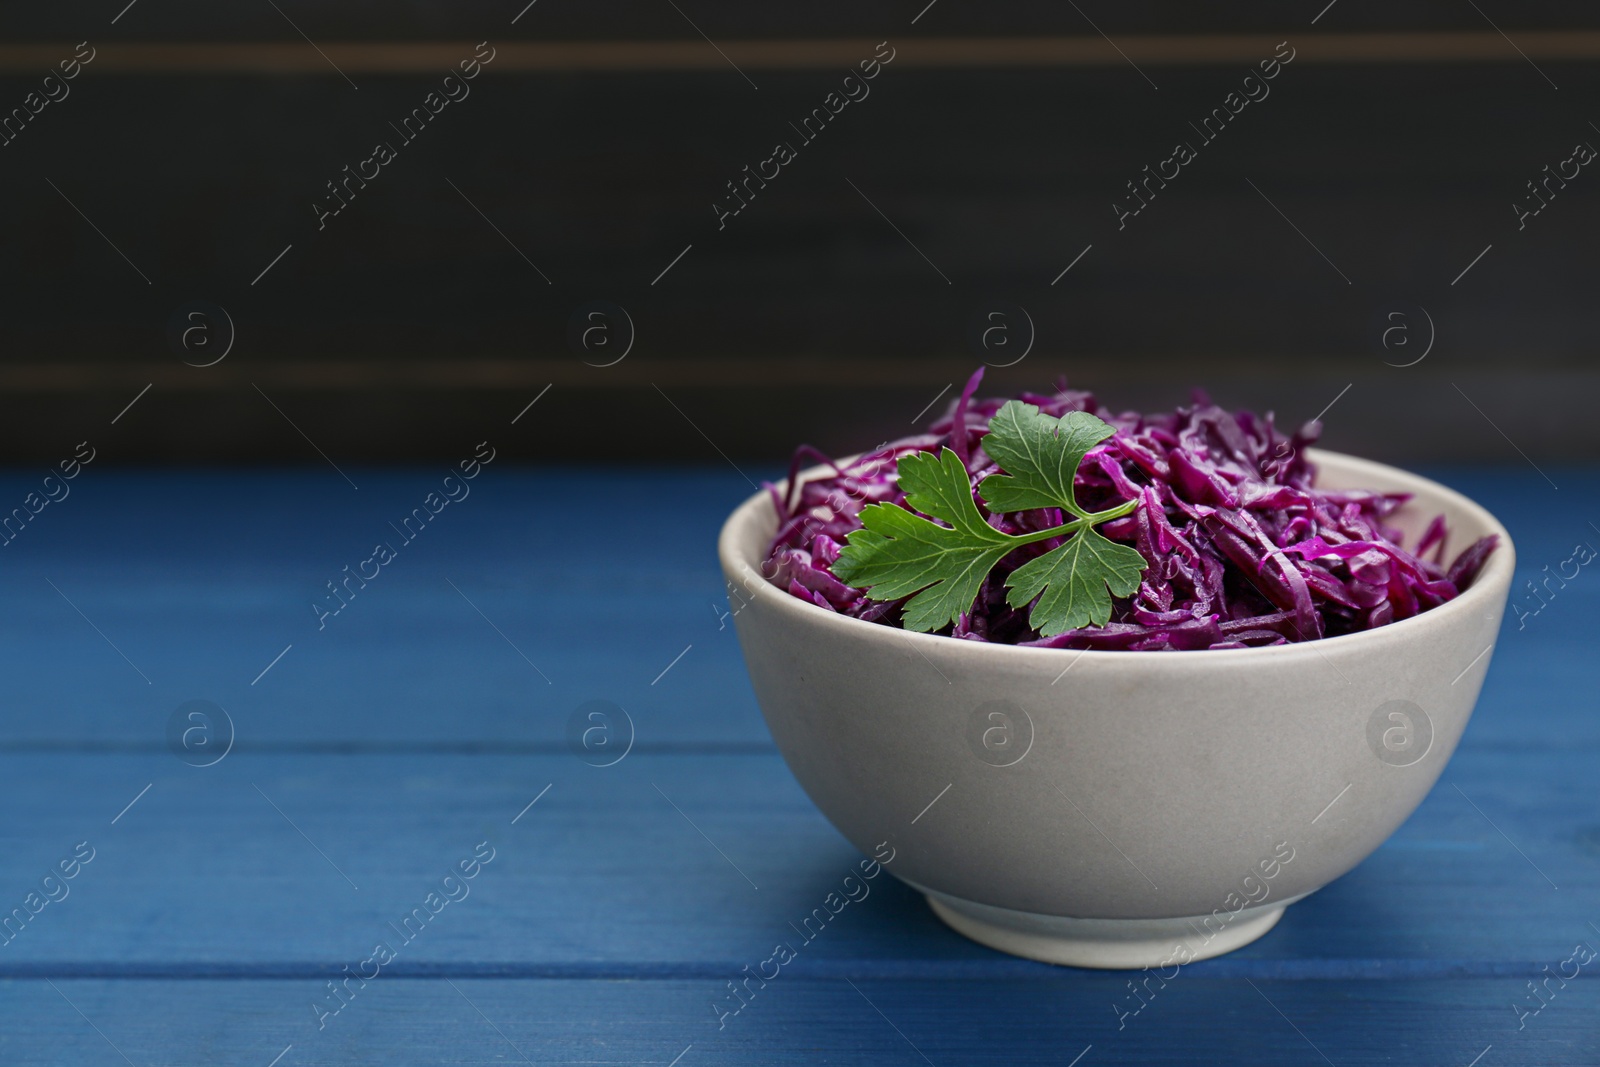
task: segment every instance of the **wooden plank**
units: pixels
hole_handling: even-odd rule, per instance
[[[94,59],[96,74],[245,76],[290,75],[323,78],[346,74],[433,74],[474,53],[475,41],[325,41],[318,52],[299,41],[212,42],[142,41],[111,46]],[[713,50],[699,37],[684,40],[504,41],[495,44],[495,71],[615,73],[725,70],[730,62],[745,71],[845,70],[873,53],[881,38],[756,40],[723,38]],[[1266,34],[1127,35],[1113,45],[1100,35],[1050,36],[915,37],[902,65],[935,70],[1030,68],[1123,67],[1131,61],[1143,66],[1253,65],[1284,41],[1285,31]],[[1523,63],[1531,59],[1566,62],[1600,59],[1600,31],[1573,29],[1519,32],[1514,50],[1502,35],[1488,29],[1460,32],[1323,33],[1306,40],[1300,62],[1350,64]],[[74,47],[70,43],[0,45],[0,74],[50,68]]]
[[[1389,1064],[1527,1063],[1588,1066],[1600,1044],[1600,989],[1594,981],[1570,981],[1519,1031],[1512,1005],[1529,997],[1524,978],[1315,982],[1218,980],[1183,971],[1154,996],[1118,1030],[1117,1005],[1135,1004],[1125,976],[1056,970],[1033,979],[981,983],[806,979],[784,973],[719,1030],[709,1004],[725,988],[717,980],[636,982],[432,980],[379,976],[318,1030],[310,1004],[328,989],[318,981],[54,981],[0,980],[8,1011],[0,1052],[15,1067],[69,1063],[98,1067],[133,1063],[224,1064],[245,1067],[301,1067],[308,1064],[466,1064],[521,1063],[681,1064],[979,1064],[1100,1065],[1228,1063],[1266,1067],[1331,1062],[1344,1067]]]
[[[763,957],[827,896],[860,859],[808,801],[776,755],[631,755],[603,770],[566,755],[329,755],[235,752],[212,767],[196,770],[164,754],[38,753],[0,756],[0,804],[18,816],[0,826],[7,876],[0,904],[16,908],[56,862],[84,840],[96,851],[59,902],[46,905],[0,952],[0,974],[16,977],[271,977],[335,973],[345,958],[390,935],[451,867],[486,840],[496,853],[458,902],[450,904],[407,945],[396,973],[553,978],[705,977]],[[1262,941],[1195,971],[1251,980],[1483,977],[1535,972],[1591,931],[1600,878],[1592,810],[1574,801],[1592,776],[1595,748],[1501,752],[1463,748],[1428,800],[1394,838],[1355,871],[1298,905]],[[914,891],[883,879],[807,946],[804,967],[818,973],[977,980],[1045,975],[1050,968],[988,951],[944,928]],[[908,813],[885,813],[885,838],[914,855],[920,830]]]
[[[90,466],[5,549],[18,572],[0,595],[12,611],[0,624],[17,706],[49,710],[18,718],[7,739],[161,743],[167,715],[186,699],[214,699],[236,716],[243,745],[294,740],[469,743],[498,740],[562,747],[569,714],[586,699],[616,700],[635,717],[643,746],[681,741],[766,742],[735,642],[713,548],[720,521],[751,487],[733,471],[691,474],[535,472],[491,465],[408,546],[395,527],[440,486],[448,466],[399,473],[351,469],[358,491],[328,467],[314,475],[122,475]],[[360,569],[379,540],[399,550],[368,587],[340,585],[348,606],[321,621],[310,605],[320,592],[325,609],[339,606],[326,584]],[[39,478],[19,473],[0,482],[6,499],[20,504]]]
[[[1048,389],[1064,376],[1076,388],[1090,388],[1119,409],[1158,411],[1188,402],[1192,385],[1203,381],[1215,400],[1234,409],[1275,411],[1284,423],[1310,418],[1351,385],[1323,439],[1330,448],[1402,465],[1453,462],[1507,464],[1522,461],[1451,385],[1480,400],[1521,449],[1543,466],[1589,460],[1600,453],[1600,427],[1587,418],[1587,399],[1600,391],[1600,372],[1532,367],[1510,379],[1490,370],[1453,374],[1445,367],[1405,379],[1361,367],[1362,353],[1307,357],[1317,369],[1278,379],[1258,369],[1203,371],[1194,359],[1156,360],[1147,368],[1142,357],[1104,359],[1036,353],[1023,364],[1029,373],[995,377],[1009,389]],[[698,368],[646,363],[678,411],[652,385],[596,378],[560,388],[559,399],[507,444],[505,455],[518,461],[638,463],[643,440],[652,460],[684,464],[721,464],[718,448],[744,467],[776,467],[802,441],[834,454],[851,454],[914,430],[913,417],[979,365],[973,360],[950,360],[930,370],[895,358],[851,367],[901,383],[857,386],[844,375],[825,383],[776,368],[762,384],[700,379]],[[372,382],[372,389],[310,383],[294,367],[286,368],[290,408],[323,449],[344,463],[416,463],[443,460],[483,431],[484,412],[516,411],[551,381],[520,367],[508,371],[502,384],[430,389],[414,380],[388,380],[381,365],[364,358],[362,367],[326,368],[326,378]],[[151,391],[116,434],[117,458],[131,463],[293,462],[316,453],[247,384]],[[29,386],[0,395],[0,444],[15,461],[52,464],[90,428],[104,424],[154,377],[133,366],[99,378],[91,366],[60,387]],[[627,435],[585,437],[599,409],[630,429]],[[281,402],[283,389],[269,385],[270,371],[260,376],[262,388]],[[683,417],[685,413],[712,435],[715,448]],[[357,403],[365,415],[359,426],[347,417]]]
[[[467,747],[502,743],[564,752],[567,719],[585,700],[613,700],[633,715],[641,750],[684,744],[763,746],[768,742],[733,633],[713,543],[723,517],[752,487],[728,464],[691,472],[532,470],[496,461],[370,584],[319,629],[311,601],[384,539],[401,544],[393,527],[441,483],[445,467],[386,471],[351,467],[356,491],[332,469],[250,474],[130,473],[99,465],[86,467],[65,499],[49,506],[3,549],[12,576],[0,586],[0,654],[14,715],[0,749],[60,744],[164,748],[166,719],[184,700],[215,700],[234,716],[241,748],[291,745]],[[1600,744],[1600,727],[1584,694],[1596,676],[1588,650],[1600,585],[1585,569],[1525,621],[1509,612],[1467,745]],[[1581,539],[1600,545],[1580,503],[1600,492],[1600,475],[1551,466],[1559,492],[1521,462],[1497,471],[1455,468],[1434,472],[1504,518],[1521,550],[1516,602],[1526,612],[1540,604],[1523,583],[1559,571]],[[44,476],[17,470],[0,475],[0,500],[19,505]],[[778,475],[778,469],[749,467],[751,479]]]
[[[1245,0],[1218,10],[1198,10],[1177,0],[1159,0],[1128,12],[1109,4],[1080,11],[1038,0],[1001,0],[978,10],[922,3],[865,9],[840,0],[827,0],[801,8],[734,7],[685,11],[714,39],[881,35],[892,30],[908,35],[1087,34],[1094,26],[1116,36],[1148,34],[1282,33],[1286,28],[1334,34],[1353,30],[1486,32],[1491,23],[1470,8],[1441,7],[1418,0],[1402,0],[1379,8],[1317,4],[1289,10],[1268,0]],[[532,7],[481,0],[419,0],[398,11],[373,0],[344,0],[318,5],[291,5],[283,11],[318,42],[379,37],[396,42],[499,36],[568,41],[683,38],[693,31],[683,16],[643,0],[620,0],[603,13],[581,7]],[[199,0],[175,0],[154,8],[128,7],[126,1],[99,5],[93,13],[43,6],[6,11],[4,26],[9,40],[79,39],[88,31],[126,40],[289,40],[295,34],[287,20],[270,9],[218,7]],[[1511,11],[1489,13],[1517,39],[1540,31],[1595,27],[1594,11],[1575,0],[1534,0]]]

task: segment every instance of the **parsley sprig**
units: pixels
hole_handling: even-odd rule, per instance
[[[1061,537],[1064,542],[1014,570],[1007,579],[1007,602],[1015,609],[1033,603],[1029,624],[1045,637],[1109,621],[1113,597],[1134,594],[1146,564],[1140,552],[1107,539],[1092,528],[1133,512],[1137,499],[1095,513],[1080,507],[1072,486],[1086,453],[1115,432],[1112,427],[1087,412],[1073,411],[1058,419],[1020,401],[1008,401],[993,417],[982,446],[1005,472],[984,478],[977,490],[992,513],[1005,513],[1057,507],[1073,518],[1051,528],[1016,535],[1000,532],[987,522],[976,505],[966,467],[953,449],[909,454],[898,459],[898,474],[907,507],[878,503],[861,509],[862,528],[852,532],[832,568],[835,576],[877,600],[894,600],[916,593],[904,606],[904,627],[927,633],[959,620],[971,607],[986,576],[1001,559],[1019,547]]]

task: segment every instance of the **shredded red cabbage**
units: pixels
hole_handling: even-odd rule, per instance
[[[1097,528],[1104,536],[1139,550],[1148,565],[1136,595],[1116,601],[1110,622],[1042,639],[1028,624],[1028,608],[1012,609],[1005,601],[1005,580],[1011,571],[1060,543],[1057,538],[1020,548],[1001,561],[982,586],[971,611],[941,633],[963,639],[1056,648],[1151,650],[1223,649],[1283,644],[1370,629],[1442,605],[1469,585],[1496,544],[1494,535],[1479,539],[1444,566],[1445,525],[1436,517],[1411,552],[1400,545],[1401,533],[1383,522],[1410,494],[1319,490],[1303,450],[1321,433],[1315,421],[1285,437],[1268,416],[1224,411],[1197,390],[1192,405],[1159,415],[1111,412],[1089,392],[1068,390],[1064,381],[1053,395],[1024,393],[1018,398],[1053,416],[1084,409],[1111,425],[1116,432],[1087,454],[1075,481],[1079,502],[1091,512],[1138,499],[1134,512]],[[782,588],[821,607],[864,620],[899,626],[902,601],[876,601],[834,577],[831,567],[864,506],[875,503],[905,504],[895,476],[900,455],[951,447],[964,461],[979,509],[995,528],[1010,533],[1044,529],[1064,521],[1057,509],[991,514],[975,490],[981,480],[999,469],[982,448],[989,421],[1007,398],[974,398],[981,369],[928,433],[894,441],[840,466],[806,445],[795,453],[786,492],[767,486],[780,519],[764,571]],[[832,472],[797,483],[803,465],[825,463]]]

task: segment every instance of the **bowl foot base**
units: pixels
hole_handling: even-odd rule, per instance
[[[1084,919],[1037,914],[996,907],[939,894],[926,895],[933,912],[954,930],[980,943],[1003,952],[1055,964],[1098,969],[1134,969],[1172,966],[1178,963],[1214,957],[1241,947],[1269,932],[1283,914],[1284,903],[1247,908],[1230,915],[1224,926],[1218,917],[1143,919]]]

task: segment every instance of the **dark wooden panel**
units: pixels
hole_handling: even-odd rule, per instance
[[[296,75],[317,78],[370,74],[431,74],[456,67],[459,58],[477,48],[469,38],[458,41],[203,41],[117,41],[93,53],[98,74]],[[1098,34],[964,37],[893,36],[898,45],[911,47],[897,55],[901,69],[974,69],[1115,67],[1136,70],[1174,66],[1253,66],[1296,32],[1271,33],[1139,34],[1114,39]],[[874,38],[726,38],[719,42],[695,39],[626,40],[497,40],[493,43],[496,70],[534,73],[684,71],[849,70],[885,41]],[[1316,32],[1314,50],[1301,54],[1301,63],[1449,64],[1524,61],[1591,61],[1600,56],[1600,30],[1518,30],[1514,41],[1492,28],[1464,31]],[[59,43],[0,44],[0,71],[27,74],[56,67],[59,57],[75,47]]]
[[[1167,406],[1204,384],[1220,398],[1307,419],[1353,382],[1329,423],[1332,444],[1390,458],[1600,454],[1591,354],[1600,338],[1586,298],[1600,280],[1589,242],[1600,212],[1582,174],[1520,232],[1511,206],[1529,181],[1595,133],[1582,108],[1600,73],[1593,63],[1315,64],[1319,38],[1308,29],[1265,100],[1248,106],[1211,145],[1190,129],[1239,84],[1244,67],[1161,67],[1154,92],[1134,68],[935,70],[893,63],[810,145],[790,128],[838,83],[837,71],[761,71],[756,92],[732,68],[664,74],[487,72],[408,145],[389,126],[421,102],[437,78],[361,74],[359,92],[338,78],[83,75],[5,148],[0,190],[12,210],[0,228],[0,441],[12,455],[45,458],[112,418],[145,383],[158,384],[120,429],[118,458],[213,459],[306,454],[301,439],[249,384],[279,396],[321,447],[351,459],[446,454],[493,407],[517,408],[547,383],[559,383],[528,439],[528,456],[633,455],[636,443],[593,444],[578,435],[596,405],[612,410],[662,457],[713,457],[686,414],[731,455],[777,458],[799,439],[857,448],[903,425],[985,354],[970,347],[969,325],[999,302],[1026,307],[1038,335],[1033,353],[997,381],[1039,387],[1063,373],[1120,406]],[[199,298],[228,309],[239,341],[220,367],[185,368],[165,337],[174,310]],[[627,308],[638,338],[622,365],[587,368],[568,342],[572,315],[596,297]],[[399,156],[320,232],[313,203],[381,138],[398,144]],[[1112,201],[1186,137],[1199,157],[1121,230]],[[712,202],[786,137],[800,155],[722,229]],[[1413,347],[1382,347],[1392,311],[1408,315]],[[1438,339],[1426,362],[1401,370],[1424,343],[1424,308]],[[0,99],[23,100],[34,79],[0,78]]]
[[[1266,0],[1202,4],[1157,0],[1121,4],[1100,0],[1073,5],[1034,0],[1000,0],[978,5],[939,0],[876,0],[867,4],[835,0],[803,5],[768,5],[706,2],[672,5],[646,0],[624,0],[599,6],[564,0],[418,0],[402,5],[375,0],[347,0],[321,4],[297,0],[272,5],[207,3],[203,0],[96,0],[76,5],[10,5],[0,18],[5,40],[79,39],[97,34],[125,39],[192,40],[253,39],[301,40],[287,19],[316,39],[411,39],[518,36],[534,39],[648,39],[686,36],[691,20],[713,38],[932,35],[1078,34],[1100,29],[1112,34],[1263,32],[1306,27],[1324,11],[1316,25],[1323,30],[1484,30],[1492,18],[1506,30],[1600,26],[1600,14],[1582,0],[1556,0],[1480,6],[1428,0],[1408,0],[1380,5],[1343,0],[1301,0],[1288,4]]]

